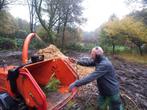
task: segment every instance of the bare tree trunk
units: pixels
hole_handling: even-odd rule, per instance
[[[62,41],[61,46],[61,50],[64,50],[65,44],[64,39],[65,41],[65,31],[67,22],[65,22],[63,28]]]
[[[143,52],[141,46],[138,46],[141,57],[143,54]]]
[[[31,5],[30,18],[30,31],[33,32],[34,31],[33,28],[33,23],[34,25],[33,18],[33,0],[30,2],[32,2]]]
[[[65,33],[67,22],[68,18],[68,14],[69,10],[67,10],[67,14],[66,12],[64,23],[63,28],[62,41],[61,46],[62,44],[61,49],[63,50],[65,46],[65,41],[64,43],[65,37]]]
[[[34,21],[35,17],[34,19],[35,13],[34,4],[35,6],[34,0],[27,0],[28,8],[29,8],[30,22],[30,32],[34,32],[35,31],[34,26]]]
[[[115,44],[113,42],[112,46],[113,48],[113,54],[115,54]]]
[[[57,34],[61,33],[60,32],[61,23],[59,19],[57,29]]]

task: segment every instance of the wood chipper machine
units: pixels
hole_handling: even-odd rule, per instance
[[[5,64],[1,67],[0,68],[0,110],[59,110],[71,100],[77,92],[77,89],[75,88],[71,91],[68,90],[69,85],[77,79],[78,79],[77,73],[75,71],[72,67],[70,61],[67,60],[69,59],[63,58],[59,58],[48,60],[43,60],[43,56],[33,56],[31,59],[33,60],[28,63],[28,50],[29,44],[32,38],[38,35],[35,34],[37,33],[30,33],[26,38],[24,42],[22,54],[22,65],[20,66],[6,66]],[[59,84],[56,92],[50,92],[46,95],[42,88],[43,87],[47,85],[50,81],[52,77],[54,77],[60,81],[60,84]]]

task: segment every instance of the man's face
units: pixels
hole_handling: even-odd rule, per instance
[[[103,51],[101,47],[96,47],[92,49],[91,52],[91,58],[95,60],[96,58],[96,56],[100,56],[103,55]]]
[[[96,53],[93,49],[91,52],[91,58],[95,60],[96,56]]]

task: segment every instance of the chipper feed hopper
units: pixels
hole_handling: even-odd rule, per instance
[[[0,67],[0,110],[57,110],[61,109],[64,105],[66,105],[68,101],[70,101],[76,93],[77,89],[75,88],[71,91],[68,90],[69,85],[77,79],[78,79],[77,73],[75,71],[72,67],[70,61],[67,60],[69,59],[63,58],[59,58],[48,60],[43,60],[43,56],[33,56],[32,61],[28,63],[28,50],[29,44],[32,38],[38,35],[35,34],[37,33],[30,33],[26,38],[24,42],[22,54],[22,65],[20,66],[5,66]],[[53,92],[50,92],[46,95],[42,88],[46,86],[50,81],[52,77],[54,77],[60,81],[60,83],[58,86],[57,91]]]

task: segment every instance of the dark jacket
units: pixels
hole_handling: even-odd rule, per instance
[[[109,58],[107,58],[103,56],[99,57],[101,58],[96,58],[96,60],[91,59],[89,58],[85,58],[81,59],[77,62],[79,65],[88,66],[95,66],[95,71],[90,74],[86,77],[82,79],[78,80],[77,80],[75,85],[78,87],[82,85],[84,85],[94,80],[97,80],[97,86],[99,90],[100,94],[100,95],[107,96],[113,95],[118,93],[119,91],[119,84],[116,77],[114,68],[112,64],[108,59]]]

